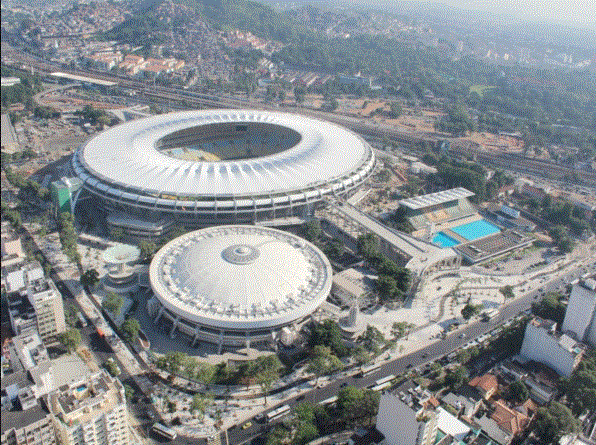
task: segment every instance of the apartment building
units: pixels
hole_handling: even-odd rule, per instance
[[[49,396],[49,408],[52,413],[59,445],[127,445],[131,443],[124,387],[119,380],[115,379],[103,370],[87,378],[61,387]]]

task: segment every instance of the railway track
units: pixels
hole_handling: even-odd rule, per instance
[[[12,50],[9,54],[42,74],[48,75],[57,71],[116,83],[118,87],[134,90],[143,98],[151,103],[158,101],[168,101],[171,108],[195,107],[200,108],[255,108],[280,112],[280,108],[254,103],[250,101],[228,96],[219,96],[195,92],[180,88],[160,86],[151,81],[131,79],[124,75],[101,72],[94,70],[71,70],[56,64],[51,64],[28,55],[24,56]],[[465,146],[452,139],[451,153],[473,158],[479,162],[500,168],[566,180],[579,180],[591,186],[596,186],[596,173],[572,168],[547,161],[527,158],[514,153],[490,153],[473,146]],[[436,135],[424,133],[409,133],[382,126],[374,125],[358,119],[336,114],[318,112],[301,108],[283,108],[284,112],[292,112],[326,120],[342,125],[358,133],[380,139],[387,138],[391,141],[410,146],[422,146],[426,142],[434,146],[441,141],[447,139]]]

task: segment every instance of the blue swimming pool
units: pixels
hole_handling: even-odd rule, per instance
[[[454,246],[460,244],[459,241],[458,241],[442,232],[438,232],[433,239],[432,242],[437,245],[445,248]]]
[[[477,220],[477,221],[459,226],[451,228],[452,231],[457,234],[470,241],[500,232],[500,228],[496,225],[492,224],[485,220]]]

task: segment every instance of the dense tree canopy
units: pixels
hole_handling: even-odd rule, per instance
[[[532,432],[539,438],[541,443],[546,444],[554,444],[558,443],[560,438],[565,434],[579,432],[580,428],[580,422],[565,405],[555,402],[551,402],[548,406],[539,408],[536,413],[532,425]]]
[[[592,411],[596,409],[596,352],[589,350],[571,376],[561,381],[561,389],[565,394],[573,413],[578,416],[589,410]]]

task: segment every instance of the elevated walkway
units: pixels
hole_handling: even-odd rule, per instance
[[[386,251],[393,251],[405,259],[405,266],[415,274],[420,276],[432,269],[447,266],[451,267],[460,261],[457,253],[452,248],[442,248],[386,226],[368,215],[345,203],[330,203],[331,210],[356,226],[353,231],[357,233],[362,231],[371,232],[381,239],[381,248],[385,247]]]

